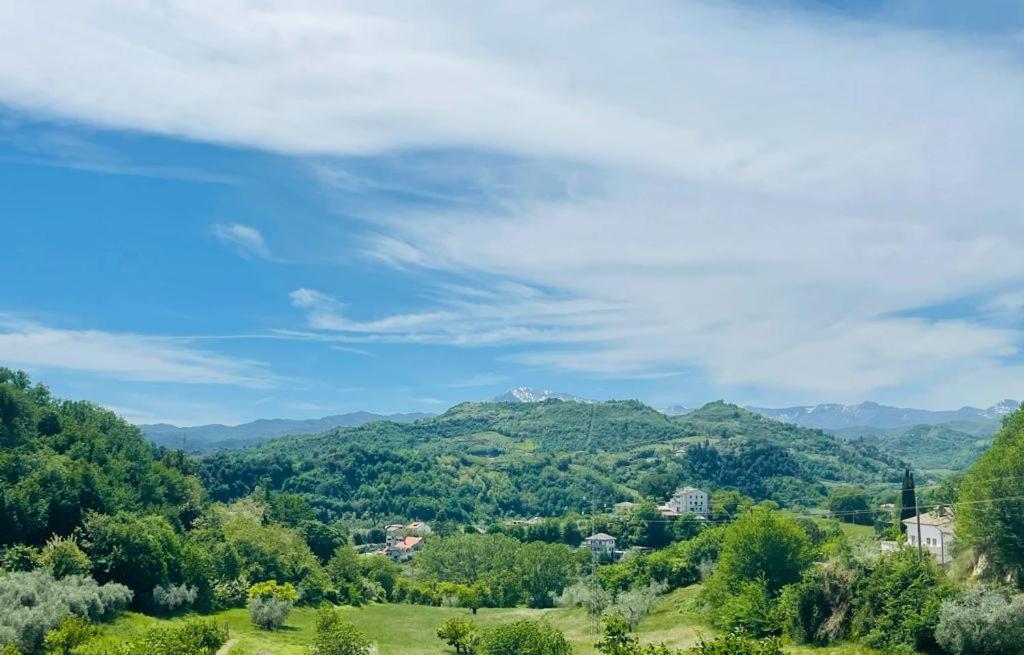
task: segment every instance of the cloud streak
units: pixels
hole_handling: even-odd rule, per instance
[[[247,259],[254,258],[271,259],[271,255],[263,236],[260,231],[253,227],[237,223],[235,224],[215,224],[212,228],[213,234],[219,239],[235,246],[239,255]]]
[[[72,330],[50,327],[9,317],[0,316],[0,360],[7,365],[38,369],[58,369],[85,372],[120,380],[190,384],[233,385],[259,388],[273,385],[273,375],[259,362],[236,359],[188,347],[177,339],[93,330]]]

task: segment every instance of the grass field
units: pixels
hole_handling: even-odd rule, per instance
[[[450,616],[470,616],[469,610],[400,604],[385,604],[340,608],[349,620],[376,642],[380,655],[437,655],[452,652],[435,635],[436,627]],[[293,611],[284,629],[272,633],[254,629],[245,609],[229,610],[216,615],[216,619],[227,624],[232,638],[238,640],[230,655],[255,655],[262,651],[277,655],[305,655],[313,634],[316,610],[308,608],[300,608]],[[702,634],[710,638],[714,632],[701,622],[690,604],[698,588],[690,587],[667,595],[652,614],[641,623],[637,632],[643,642],[662,642],[679,647],[694,645]],[[533,610],[524,608],[502,609],[483,608],[473,619],[483,627],[524,618],[545,620],[563,631],[579,655],[591,655],[596,652],[592,644],[596,641],[591,624],[582,610],[574,609]],[[91,644],[91,650],[99,655],[107,647],[128,639],[150,627],[169,622],[137,614],[129,613],[104,628],[99,638]],[[852,646],[820,649],[796,647],[790,649],[792,653],[823,655],[872,655],[874,651]]]

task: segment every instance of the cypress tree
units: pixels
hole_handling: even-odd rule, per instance
[[[907,468],[904,475],[901,492],[901,498],[900,509],[898,517],[899,526],[901,533],[906,531],[906,527],[903,523],[903,520],[916,516],[916,494],[913,474],[909,468]]]

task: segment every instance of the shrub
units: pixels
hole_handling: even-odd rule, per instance
[[[0,568],[10,572],[20,572],[33,570],[38,567],[39,553],[37,548],[22,544],[16,544],[7,548],[0,559]]]
[[[702,640],[688,652],[694,655],[784,655],[780,642],[777,638],[771,638],[760,640],[755,640],[739,634],[729,634],[715,639],[709,642]]]
[[[780,634],[781,630],[781,620],[776,602],[769,594],[766,582],[762,579],[744,582],[736,592],[727,596],[718,603],[712,618],[713,624],[717,627],[730,630],[737,630],[752,636],[761,637]]]
[[[122,645],[109,655],[213,655],[228,640],[228,628],[212,620],[190,619],[178,625],[150,629],[141,637]]]
[[[86,575],[90,572],[92,565],[87,555],[82,551],[73,535],[65,539],[55,534],[43,548],[39,557],[39,561],[42,566],[52,573],[54,577],[59,579],[71,575]]]
[[[371,642],[364,634],[342,618],[339,612],[329,607],[324,607],[317,614],[316,631],[310,651],[311,655],[369,655],[371,651]]]
[[[787,633],[797,642],[824,645],[844,638],[849,633],[850,611],[853,601],[853,588],[857,578],[857,571],[845,567],[837,563],[826,563],[808,570],[800,582],[786,587],[780,600],[781,609]]]
[[[273,580],[253,584],[248,591],[250,617],[253,624],[262,629],[269,630],[277,629],[283,626],[299,595],[294,586],[289,583],[281,584]]]
[[[956,599],[948,599],[942,602],[939,614],[939,621],[935,631],[935,639],[940,646],[953,655],[1019,655],[1024,644],[1024,597],[1019,596],[1011,600],[1004,593],[987,589],[975,589]]]
[[[614,605],[614,609],[621,614],[631,629],[635,627],[642,619],[648,615],[660,595],[668,588],[662,583],[653,583],[648,585],[635,587],[619,594]]]
[[[48,655],[71,655],[75,648],[86,643],[96,635],[97,629],[85,619],[78,617],[68,617],[63,620],[57,628],[51,631],[45,636],[44,643],[45,649]]]
[[[854,613],[851,632],[856,637],[862,637],[867,644],[881,650],[932,650],[934,642],[934,633],[942,600],[950,596],[953,590],[932,557],[920,557],[917,551],[912,549],[902,549],[895,553],[881,557],[856,584],[854,594]]]
[[[478,655],[571,655],[572,649],[562,633],[553,627],[545,623],[527,620],[523,620],[495,627],[485,633],[481,639],[477,651]]]
[[[189,609],[196,601],[198,594],[197,588],[182,584],[165,586],[159,585],[153,589],[152,598],[154,607],[160,612],[169,613]]]
[[[231,580],[221,580],[214,583],[212,589],[214,609],[228,609],[245,606],[248,592],[250,585],[248,580],[242,576]]]
[[[92,621],[110,620],[130,603],[133,594],[126,587],[116,584],[98,585],[93,579],[83,576],[70,576],[57,580],[48,571],[35,571],[10,573],[0,578],[0,646],[14,645],[23,653],[32,653],[40,647],[46,634],[68,617],[75,616]]]
[[[437,636],[455,649],[457,654],[466,653],[471,654],[475,652],[479,639],[479,633],[475,623],[460,617],[453,617],[441,624],[437,631]]]

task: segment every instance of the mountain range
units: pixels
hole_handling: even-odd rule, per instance
[[[163,423],[157,424],[144,424],[138,426],[146,437],[156,445],[187,450],[204,450],[222,448],[235,448],[285,436],[300,434],[314,434],[340,427],[357,427],[371,422],[384,420],[399,423],[407,423],[434,416],[428,413],[401,413],[385,415],[361,411],[312,419],[262,419],[234,426],[216,424],[182,427]]]
[[[956,410],[935,411],[887,406],[868,401],[856,405],[824,404],[776,409],[757,407],[746,407],[751,411],[773,419],[808,427],[832,430],[854,427],[869,427],[883,430],[924,425],[952,424],[967,432],[974,433],[978,430],[990,433],[998,429],[1003,416],[1018,409],[1021,405],[1018,401],[1006,399],[986,409],[966,406]]]

